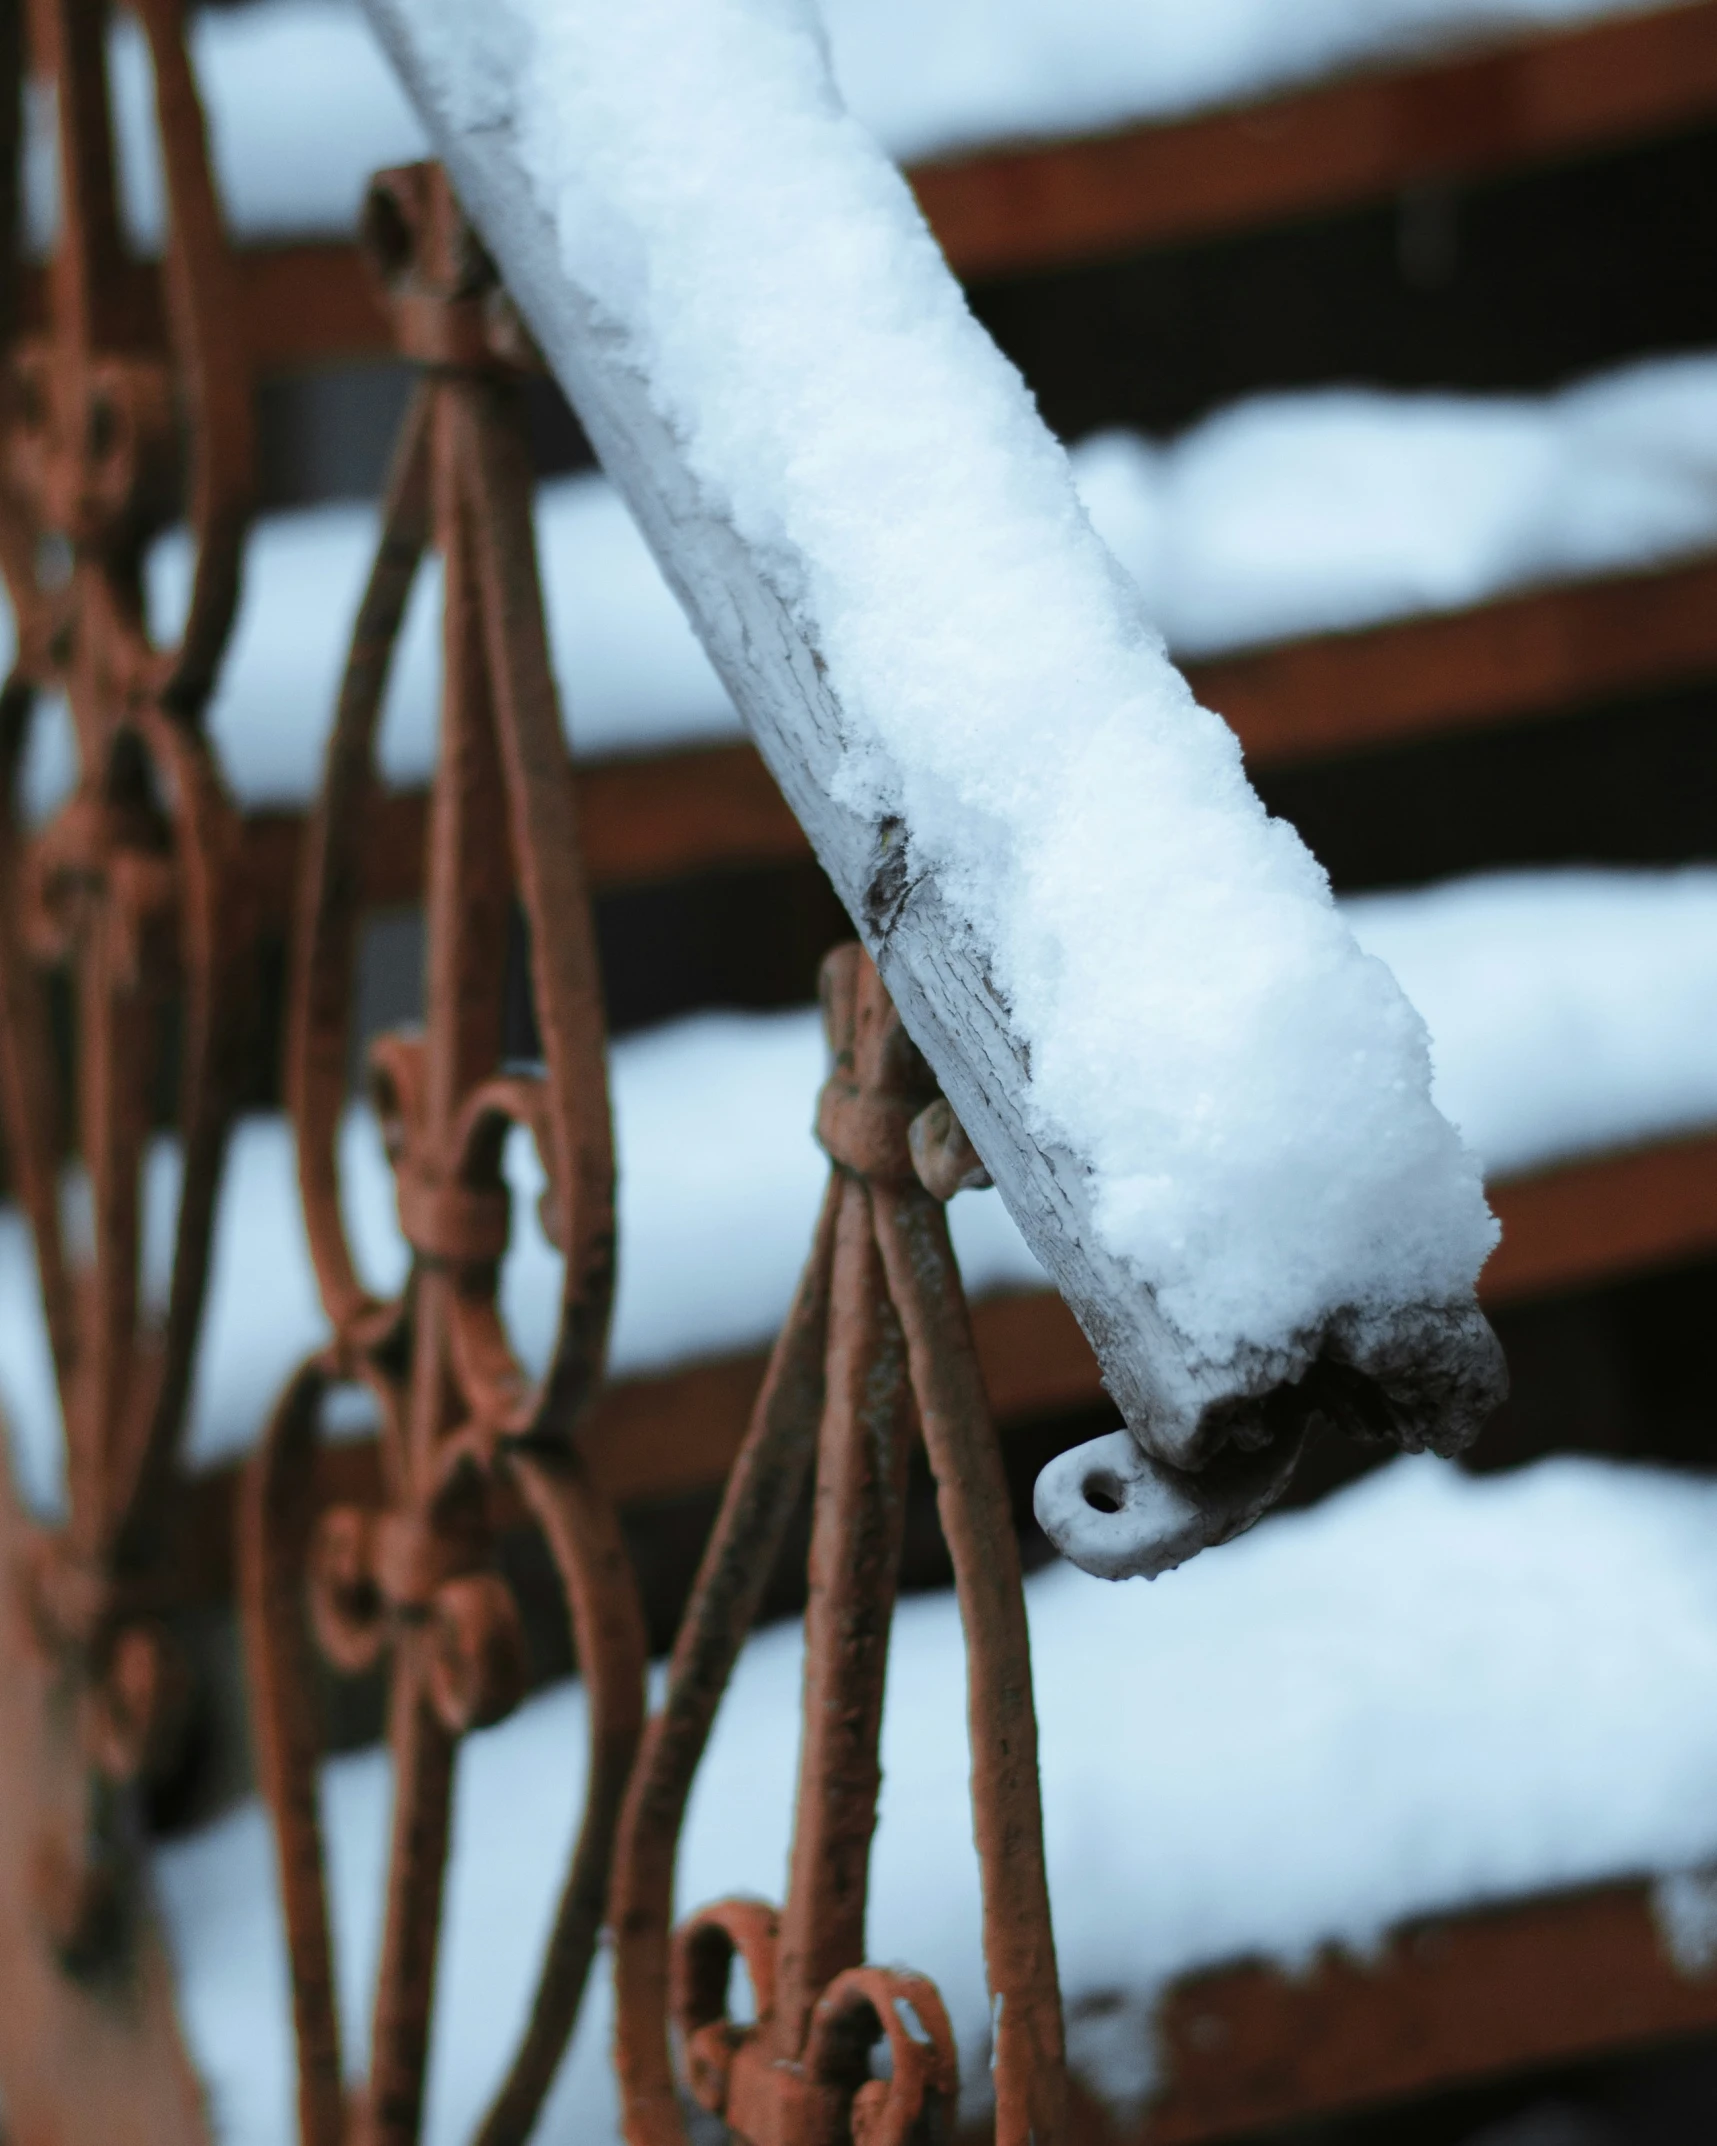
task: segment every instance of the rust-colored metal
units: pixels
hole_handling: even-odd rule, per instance
[[[0,696],[0,1109],[15,1192],[30,1224],[63,1421],[67,1494],[61,1523],[28,1522],[5,1484],[3,1655],[10,1762],[0,1772],[6,1975],[0,2087],[16,2137],[197,2136],[202,2123],[167,2001],[163,1962],[134,1887],[137,1788],[170,1744],[182,1684],[164,1626],[168,1505],[206,1279],[213,1205],[228,1117],[235,986],[248,920],[237,879],[240,827],[199,724],[233,613],[251,478],[251,391],[178,0],[133,0],[151,60],[168,219],[164,318],[143,333],[126,298],[136,276],[118,229],[103,0],[32,0],[0,16],[6,280],[0,556],[17,625],[18,658]],[[19,69],[25,63],[57,107],[59,220],[38,331],[19,336]],[[150,1303],[141,1269],[145,1153],[166,1086],[176,1090],[180,1177],[165,1302]],[[78,759],[75,791],[44,827],[28,825],[20,783],[36,709],[63,698]],[[173,520],[183,520],[195,554],[183,624],[170,641],[151,631],[143,587],[147,549]],[[64,1125],[50,999],[55,971],[69,984],[75,1108]]]
[[[643,1714],[643,1626],[614,1514],[580,1451],[576,1425],[600,1376],[614,1282],[613,1168],[599,987],[564,742],[547,655],[531,528],[531,478],[514,358],[523,347],[489,267],[435,166],[382,175],[368,217],[406,353],[424,368],[387,489],[379,554],[360,611],[301,882],[288,1070],[304,1215],[334,1342],[289,1384],[250,1473],[242,1542],[259,1763],[279,1842],[297,2021],[300,2135],[306,2146],[405,2146],[419,2130],[458,1738],[507,1714],[526,1684],[521,1616],[496,1559],[497,1508],[525,1509],[545,1539],[566,1597],[592,1724],[584,1817],[522,2040],[478,2135],[489,2146],[528,2135],[573,2025],[600,1927],[614,1826]],[[422,1033],[388,1035],[371,1050],[371,1082],[414,1263],[400,1298],[377,1302],[358,1276],[340,1217],[338,1157],[377,725],[388,666],[412,580],[433,541],[444,573],[442,734],[428,823],[426,1011]],[[316,1802],[315,1647],[337,1671],[359,1671],[388,1653],[395,1814],[369,2081],[351,2111],[344,2104]],[[514,1357],[496,1300],[510,1220],[502,1150],[516,1128],[535,1141],[548,1180],[542,1223],[565,1263],[559,1332],[545,1374],[532,1381]],[[315,1455],[323,1395],[335,1383],[366,1388],[381,1418],[382,1479],[379,1503],[317,1509]],[[541,1063],[505,1062],[505,976],[515,894],[527,927]]]
[[[863,953],[849,945],[825,962],[822,993],[834,1066],[819,1103],[818,1132],[834,1166],[810,1261],[766,1377],[674,1650],[664,1705],[648,1726],[623,1817],[613,1889],[618,2062],[630,2146],[684,2146],[669,2032],[677,2034],[684,2087],[751,2146],[903,2146],[948,2135],[958,2094],[953,2039],[940,1999],[923,1977],[864,1965],[868,1866],[879,1782],[878,1745],[911,1436],[922,1430],[953,1562],[967,1647],[973,1806],[983,1885],[985,1955],[996,2023],[994,2136],[1001,2146],[1050,2146],[1064,2135],[1060,2010],[1043,1858],[1028,1640],[1012,1516],[942,1202],[983,1173]],[[687,1795],[722,1694],[800,1493],[815,1468],[800,1779],[786,1902],[779,1916],[754,1901],[719,1902],[671,1935],[674,1858]],[[743,2027],[728,2016],[727,1983],[736,1956],[748,1969],[758,2016]],[[871,2048],[886,2038],[893,2059],[886,2079],[870,2076]]]

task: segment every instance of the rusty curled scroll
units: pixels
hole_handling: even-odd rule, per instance
[[[0,553],[17,630],[17,660],[0,696],[0,1106],[11,1187],[30,1225],[64,1429],[67,1511],[56,1527],[28,1520],[0,1466],[0,1668],[6,1761],[0,1772],[0,2086],[12,2137],[194,2138],[203,2120],[172,2021],[163,1961],[135,1893],[136,1788],[169,1748],[182,1684],[163,1623],[168,1511],[207,1274],[213,1209],[230,1106],[233,1009],[248,925],[239,877],[239,825],[200,723],[233,614],[251,483],[251,382],[177,0],[132,0],[151,62],[168,218],[161,286],[125,246],[115,177],[105,0],[31,0],[0,10],[6,350]],[[22,320],[20,78],[24,67],[56,125],[58,217],[39,324]],[[171,1091],[182,1165],[165,1307],[146,1303],[140,1272],[145,1154]],[[20,790],[35,712],[49,696],[67,705],[78,770],[72,795],[43,827],[30,826]],[[170,645],[151,633],[143,589],[148,548],[177,519],[187,524],[195,555],[186,618]],[[55,980],[69,998],[74,1122],[62,1126]]]
[[[499,1505],[510,1497],[540,1530],[563,1588],[589,1704],[590,1752],[584,1813],[523,2037],[478,2136],[489,2146],[526,2137],[572,2029],[602,1919],[612,1838],[643,1712],[644,1629],[617,1520],[580,1459],[575,1424],[601,1373],[614,1280],[613,1164],[595,948],[538,587],[516,333],[490,267],[437,168],[385,173],[372,191],[366,231],[387,281],[403,350],[424,369],[387,486],[379,551],[358,620],[302,877],[289,1048],[289,1093],[311,1249],[334,1340],[288,1385],[249,1475],[243,1525],[245,1606],[259,1762],[277,1833],[293,1979],[304,2146],[414,2141],[420,2124],[457,1741],[465,1730],[503,1718],[524,1692],[521,1614],[495,1558]],[[412,579],[432,542],[444,571],[442,728],[428,834],[426,1004],[423,1032],[382,1038],[369,1067],[413,1265],[400,1298],[380,1303],[360,1283],[341,1223],[338,1166],[366,829],[383,687]],[[342,2083],[316,1795],[315,1646],[337,1671],[390,1659],[393,1837],[368,2086],[348,2113]],[[502,1147],[514,1127],[534,1140],[548,1179],[542,1222],[565,1264],[558,1333],[545,1376],[525,1378],[497,1310],[498,1267],[510,1233]],[[313,1466],[324,1391],[341,1382],[367,1388],[381,1417],[381,1507],[317,1509]],[[515,893],[527,926],[541,1062],[524,1069],[503,1061],[507,948]]]
[[[833,1067],[821,1097],[817,1130],[833,1166],[811,1257],[775,1350],[675,1647],[663,1706],[647,1727],[620,1829],[613,1892],[620,2078],[629,2146],[684,2146],[687,2135],[675,2089],[670,2024],[686,2090],[752,2146],[926,2146],[951,2132],[957,2087],[954,2041],[940,1997],[923,1976],[864,1964],[868,1866],[880,1778],[878,1743],[912,1436],[921,1428],[952,1560],[967,1652],[973,1807],[993,2018],[997,2146],[1053,2146],[1065,2136],[1062,2029],[1044,1861],[1029,1653],[1017,1539],[942,1203],[984,1173],[862,949],[847,945],[826,960],[822,991]],[[815,1476],[800,1775],[787,1898],[781,1913],[745,1899],[705,1907],[670,1938],[674,1861],[688,1794],[727,1682],[807,1476]],[[748,1971],[758,2017],[743,2028],[729,2018],[727,1989],[736,1957]],[[871,2050],[888,2043],[889,2076],[871,2077]]]

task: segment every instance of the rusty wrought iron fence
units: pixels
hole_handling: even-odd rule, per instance
[[[419,382],[399,440],[298,880],[286,1077],[309,1245],[332,1337],[269,1406],[239,1516],[245,1633],[258,1765],[274,1828],[290,1958],[301,2139],[406,2146],[420,2131],[458,1739],[515,1707],[527,1681],[521,1612],[496,1557],[498,1530],[524,1512],[540,1534],[563,1596],[592,1720],[582,1819],[519,2044],[478,2134],[490,2146],[529,2134],[574,2025],[603,1924],[612,1926],[626,2135],[640,2146],[684,2140],[688,2098],[761,2146],[901,2146],[950,2134],[958,2089],[952,2030],[927,1980],[865,1963],[865,1905],[885,1671],[913,1436],[927,1444],[968,1640],[974,1800],[995,2021],[996,2138],[1048,2146],[1063,2133],[1061,2044],[1019,1553],[942,1204],[982,1169],[857,947],[830,958],[823,983],[833,1069],[819,1109],[831,1180],[809,1261],[696,1582],[657,1712],[645,1721],[645,1626],[615,1515],[580,1454],[580,1415],[601,1378],[615,1273],[613,1157],[594,938],[537,577],[521,379],[529,344],[437,167],[384,173],[365,217],[372,264]],[[182,1433],[259,910],[234,808],[202,722],[235,609],[251,477],[251,399],[232,258],[222,237],[179,0],[142,0],[168,204],[164,318],[121,236],[103,0],[37,0],[8,11],[0,110],[15,124],[25,66],[56,113],[59,205],[42,322],[25,324],[17,136],[0,145],[8,205],[6,445],[0,548],[19,633],[0,715],[9,793],[0,860],[0,1097],[12,1185],[31,1226],[65,1429],[66,1516],[30,1519],[7,1490],[0,1786],[0,2090],[16,2137],[195,2137],[205,2128],[139,1889],[140,1787],[170,1749],[184,1691],[162,1620]],[[425,1021],[370,1047],[367,1069],[412,1265],[396,1299],[366,1289],[342,1225],[339,1151],[382,694],[413,579],[432,553],[442,564],[443,712],[425,835]],[[796,1502],[814,1479],[803,1754],[786,1904],[720,1901],[671,1929],[675,1845],[693,1772]],[[367,2082],[353,2095],[343,2080],[317,1795],[321,1678],[386,1665],[394,1815]],[[511,1221],[502,1152],[515,1129],[534,1141],[547,1179],[541,1222],[563,1265],[558,1335],[540,1378],[522,1370],[497,1303]],[[324,1505],[314,1462],[328,1394],[361,1387],[380,1420],[380,1501]],[[166,1312],[154,1315],[139,1290],[145,1159],[168,1090],[184,1164]],[[54,694],[67,702],[79,757],[75,791],[43,826],[28,823],[19,780],[34,710]],[[196,545],[189,614],[173,646],[151,637],[143,581],[148,545],[180,519]],[[506,976],[521,916],[538,1052],[510,1058]],[[726,1989],[736,1955],[750,1971],[758,2017],[734,2025]],[[68,1186],[86,1184],[88,1244],[68,1234]]]
[[[210,2133],[142,1883],[143,1805],[185,1722],[190,1673],[171,1636],[188,1477],[180,1459],[228,1125],[249,1043],[258,946],[294,910],[286,1081],[307,1234],[332,1338],[278,1396],[260,1391],[238,1527],[250,1699],[286,1917],[302,2140],[410,2142],[421,2132],[458,1741],[521,1698],[526,1638],[500,1544],[523,1521],[538,1534],[571,1631],[591,1723],[581,1814],[532,1998],[480,2136],[526,2137],[569,2040],[606,1928],[617,1997],[616,2065],[632,2146],[680,2146],[704,2112],[756,2146],[901,2146],[951,2135],[958,2084],[947,2014],[924,1978],[864,1958],[881,1705],[911,1446],[927,1449],[969,1646],[973,1801],[995,2024],[993,2136],[1009,2146],[1112,2135],[1064,2079],[1017,1546],[943,1210],[978,1165],[860,951],[837,952],[823,974],[832,1071],[817,1112],[830,1181],[804,1275],[744,1435],[653,1714],[638,1591],[587,1431],[601,1380],[616,1253],[604,1044],[586,874],[631,867],[654,838],[623,770],[573,779],[543,639],[523,402],[533,354],[482,251],[432,166],[382,175],[366,215],[367,281],[343,247],[236,259],[223,239],[179,0],[127,0],[149,50],[167,211],[164,261],[139,260],[123,237],[102,0],[0,5],[1,424],[0,543],[18,650],[0,699],[0,1110],[8,1191],[29,1224],[64,1427],[64,1513],[31,1514],[0,1469],[0,2123],[17,2143],[103,2138],[176,2146]],[[1710,0],[1571,35],[1530,73],[1504,53],[1296,95],[1262,128],[1239,114],[921,172],[920,195],[956,260],[1005,268],[1350,198],[1369,188],[1698,116],[1717,77]],[[1166,2083],[1137,2136],[1195,2140],[1514,2064],[1711,2027],[1717,1995],[1666,1964],[1644,1886],[1621,1885],[1399,1933],[1374,1963],[1327,1962],[1297,1981],[1243,1964],[1170,1991],[1157,2016]],[[203,722],[234,616],[252,484],[255,355],[381,345],[417,367],[314,813],[295,846],[234,806]],[[1585,693],[1709,670],[1712,568],[1706,563],[1209,666],[1201,675],[1257,759],[1285,760],[1567,707]],[[675,1853],[694,1773],[793,1512],[811,1499],[804,1744],[786,1900],[718,1899],[673,1927]],[[395,1797],[367,2083],[351,2091],[340,2045],[317,1792],[326,1678],[385,1673]],[[1493,1293],[1523,1295],[1710,1243],[1710,1141],[1698,1186],[1681,1151],[1616,1158],[1514,1190]],[[367,1290],[340,1220],[356,956],[365,901],[422,894],[427,918],[422,1031],[381,1038],[367,1065],[412,1268],[393,1300]],[[386,674],[413,581],[433,555],[442,571],[443,724],[429,800],[383,795],[375,755]],[[501,1317],[497,1271],[514,1230],[502,1152],[516,1133],[535,1143],[546,1181],[541,1225],[563,1264],[558,1331],[546,1372],[526,1375]],[[746,747],[686,760],[693,861],[804,854],[803,836]],[[331,1499],[319,1444],[335,1389],[357,1387],[382,1427],[376,1494]],[[24,74],[56,125],[57,219],[44,272],[24,240]],[[144,1177],[163,1128],[181,1155],[169,1288],[158,1305],[143,1285]],[[151,544],[178,523],[192,538],[190,603],[171,637],[151,626],[144,572]],[[45,822],[26,809],[25,763],[41,726],[64,719],[76,744],[76,785]],[[523,946],[535,1041],[523,1057],[507,979]]]
[[[137,1786],[170,1744],[184,1686],[161,1617],[177,1451],[209,1265],[211,1221],[227,1126],[246,911],[238,819],[199,723],[233,614],[251,482],[252,405],[229,257],[223,242],[177,5],[151,0],[136,11],[152,62],[169,221],[162,318],[145,311],[121,236],[101,5],[48,0],[5,11],[0,109],[6,116],[6,442],[0,547],[18,638],[0,723],[8,791],[0,878],[0,1101],[12,1188],[30,1224],[64,1427],[67,1511],[59,1526],[33,1525],[6,1493],[5,1767],[6,2120],[23,2136],[42,2133],[40,2050],[63,2055],[62,2092],[113,2112],[157,2082],[165,2103],[195,2108],[174,2043],[143,2034],[144,2077],[126,2077],[135,2054],[102,2040],[80,2079],[91,2001],[126,1963],[128,2003],[153,2017],[166,2006],[163,1963],[138,1926],[133,1875]],[[20,77],[27,35],[31,71],[52,96],[57,125],[58,226],[41,323],[20,320]],[[164,1082],[170,1083],[183,1167],[165,1312],[151,1314],[140,1292],[141,1178]],[[26,825],[18,792],[32,726],[52,699],[67,709],[79,766],[73,794],[44,827]],[[187,523],[196,549],[187,616],[172,644],[150,634],[142,579],[147,546],[174,519]],[[70,1044],[72,1110],[63,1111],[62,1055]]]

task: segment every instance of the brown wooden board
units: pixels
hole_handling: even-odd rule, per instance
[[[1369,1960],[1331,1951],[1300,1976],[1249,1963],[1180,1982],[1164,1998],[1156,2020],[1164,2083],[1144,2122],[1131,2129],[1086,2130],[1081,2146],[1186,2146],[1296,2119],[1717,2028],[1717,1972],[1687,1974],[1665,1952],[1645,1883],[1626,1883],[1428,1920],[1403,1927]]]
[[[1490,1196],[1503,1225],[1503,1239],[1481,1278],[1480,1298],[1490,1307],[1558,1293],[1717,1254],[1717,1135],[1705,1134],[1569,1164],[1494,1187]]]
[[[752,746],[737,743],[582,766],[578,771],[575,800],[589,884],[599,893],[701,872],[806,859],[811,852],[802,831]],[[370,803],[366,898],[374,906],[409,905],[421,898],[427,822],[424,792],[383,792]],[[259,910],[267,928],[284,930],[291,913],[303,822],[296,812],[263,809],[246,818],[246,853]]]
[[[1278,766],[1450,732],[1554,716],[1603,698],[1717,675],[1717,559],[1703,558],[1684,565],[1534,591],[1457,613],[1324,636],[1187,666],[1198,696],[1231,722],[1254,769]],[[581,766],[577,779],[580,828],[592,887],[604,892],[711,870],[804,860],[811,854],[803,833],[751,744],[739,742]],[[422,793],[389,793],[375,800],[367,849],[370,900],[380,905],[412,903],[421,889],[425,823]],[[301,818],[292,812],[259,811],[247,818],[246,847],[262,916],[279,931],[290,913]]]
[[[1272,767],[1527,719],[1545,719],[1624,694],[1649,692],[1717,674],[1717,560],[1706,557],[1668,568],[1589,579],[1526,592],[1451,614],[1416,617],[1363,630],[1315,636],[1250,653],[1191,663],[1186,672],[1201,700],[1231,723],[1254,767]]]
[[[1481,1281],[1481,1298],[1489,1307],[1547,1296],[1717,1253],[1717,1133],[1572,1164],[1490,1189],[1505,1235]],[[767,1359],[750,1353],[614,1383],[596,1400],[581,1434],[601,1488],[618,1503],[634,1505],[709,1488],[721,1481],[740,1445]],[[1004,1430],[1101,1404],[1104,1395],[1095,1360],[1076,1322],[1059,1297],[1048,1290],[989,1298],[973,1307],[974,1332],[995,1418]],[[230,1595],[233,1472],[225,1469],[194,1478],[182,1509],[184,1533],[176,1564],[187,1599],[209,1601]],[[363,1502],[377,1483],[374,1447],[366,1443],[329,1448],[320,1459],[328,1501]]]
[[[1505,44],[1454,59],[1362,74],[1236,109],[1057,144],[1022,146],[919,167],[910,175],[922,206],[956,272],[971,279],[1094,258],[1385,196],[1419,183],[1480,175],[1682,126],[1717,110],[1717,5],[1696,0],[1647,15]]]
[[[1234,109],[1070,141],[1005,148],[918,166],[909,176],[956,273],[973,279],[1095,258],[1389,195],[1415,184],[1476,176],[1679,128],[1717,111],[1717,0],[1692,0],[1636,18],[1518,40],[1451,60],[1370,72]],[[332,240],[248,249],[240,259],[253,360],[265,372],[388,357],[393,349],[384,310],[354,245]],[[152,314],[160,304],[151,289],[137,303]]]

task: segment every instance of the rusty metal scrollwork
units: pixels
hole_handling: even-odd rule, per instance
[[[531,476],[516,363],[524,347],[488,263],[434,166],[383,174],[371,194],[367,232],[389,286],[402,348],[424,368],[384,499],[381,543],[358,621],[303,871],[289,1046],[289,1095],[313,1259],[335,1339],[288,1387],[250,1473],[244,1515],[244,1583],[257,1747],[276,1826],[293,1971],[301,2136],[308,2146],[414,2140],[419,2130],[457,1739],[509,1712],[524,1686],[521,1616],[495,1556],[499,1507],[510,1497],[540,1529],[561,1580],[589,1702],[590,1752],[584,1814],[525,2031],[479,2136],[490,2146],[528,2134],[574,2022],[603,1915],[611,1843],[643,1713],[643,1624],[615,1515],[581,1463],[575,1423],[601,1372],[614,1279],[613,1168],[599,987],[563,738],[547,654],[531,522]],[[337,1157],[376,733],[387,669],[413,578],[432,543],[442,559],[444,687],[426,866],[426,1004],[423,1031],[381,1039],[369,1067],[413,1265],[401,1296],[377,1302],[360,1282],[341,1222]],[[343,2092],[314,1776],[319,1752],[313,1649],[342,1671],[388,1659],[395,1816],[369,2082],[350,2113]],[[511,1349],[496,1299],[510,1219],[502,1147],[515,1126],[535,1141],[547,1177],[543,1223],[565,1266],[559,1330],[546,1374],[528,1380]],[[323,1394],[336,1383],[366,1388],[379,1412],[385,1495],[380,1509],[317,1508],[313,1467]],[[507,946],[515,890],[526,922],[541,1062],[524,1069],[503,1062]]]
[[[0,13],[6,271],[0,554],[17,631],[17,656],[0,701],[0,1105],[11,1186],[30,1227],[64,1430],[67,1508],[61,1525],[30,1521],[0,1469],[5,1588],[4,1918],[9,1999],[6,2097],[21,2136],[39,2119],[50,2050],[95,2049],[78,2084],[86,2115],[114,2096],[142,2135],[176,2100],[184,2137],[198,2127],[186,2080],[153,2096],[139,2050],[182,2070],[171,2029],[130,2042],[118,2008],[99,2027],[29,1964],[41,1944],[72,1984],[110,1989],[155,1988],[160,1959],[133,1909],[137,1786],[169,1747],[183,1681],[163,1621],[170,1498],[208,1267],[213,1210],[230,1108],[231,1047],[247,934],[236,817],[200,723],[234,611],[251,484],[252,419],[247,357],[177,0],[132,0],[151,66],[168,216],[161,283],[124,244],[110,116],[106,0],[29,0]],[[45,318],[24,331],[19,116],[23,70],[55,115],[58,222],[45,277]],[[150,1305],[140,1272],[146,1151],[170,1092],[182,1163],[165,1306]],[[43,827],[30,826],[20,788],[39,707],[63,696],[78,762],[74,792]],[[170,644],[151,633],[144,587],[150,545],[180,519],[195,549],[186,615]],[[56,976],[68,984],[73,1120],[64,1125]]]
[[[982,1876],[985,1951],[995,2020],[994,2079],[998,2146],[1051,2146],[1064,2135],[1062,2030],[1043,1856],[1029,1655],[1017,1541],[942,1203],[983,1171],[866,957],[849,945],[825,962],[822,993],[833,1067],[819,1103],[818,1134],[834,1165],[809,1264],[776,1347],[675,1647],[664,1703],[648,1724],[622,1819],[612,1895],[620,2078],[630,2146],[685,2146],[672,2043],[685,2090],[752,2146],[922,2146],[951,2133],[957,2084],[954,2042],[942,2001],[923,1976],[865,1965],[865,1917],[886,1658],[900,1554],[910,1439],[921,1428],[952,1559],[967,1649],[974,1822]],[[695,1770],[796,1501],[815,1475],[800,1774],[787,1897],[780,1914],[756,1901],[721,1901],[670,1932],[676,1844]],[[728,2015],[728,1985],[735,1960],[746,1966],[757,2016],[741,2026]],[[872,2077],[872,2049],[887,2042],[888,2075]]]

